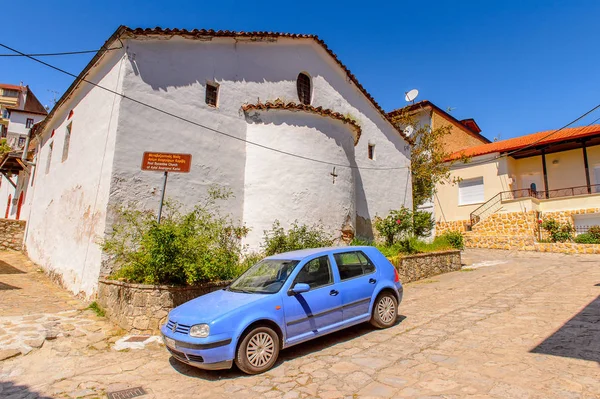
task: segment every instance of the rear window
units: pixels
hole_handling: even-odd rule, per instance
[[[334,258],[338,267],[341,280],[344,280],[372,273],[375,271],[375,267],[368,257],[361,251],[354,251],[348,252],[334,254]]]

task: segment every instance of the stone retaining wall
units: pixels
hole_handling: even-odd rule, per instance
[[[437,236],[443,235],[445,232],[452,231],[467,232],[467,227],[471,222],[468,220],[459,220],[457,221],[445,221],[447,222],[440,221],[436,222],[435,232]]]
[[[224,287],[231,282],[208,283],[201,285],[190,287],[158,286],[126,283],[113,280],[99,279],[97,303],[105,310],[107,317],[129,333],[138,334],[158,334],[160,326],[165,323],[169,311],[174,308],[192,299]]]
[[[459,250],[450,250],[431,253],[404,256],[400,256],[392,259],[392,262],[397,269],[402,283],[406,283],[428,278],[437,275],[454,271],[460,270],[462,266],[461,261],[461,254]]]
[[[589,244],[567,243],[535,243],[535,250],[541,252],[553,252],[557,253],[578,254],[600,254],[600,244]],[[600,258],[597,262],[600,263]]]
[[[26,221],[21,221],[5,219],[0,219],[0,250],[10,250],[21,251],[22,249],[23,239],[26,225]]]
[[[535,241],[533,236],[489,236],[485,235],[481,236],[473,232],[469,232],[464,235],[464,239],[465,247],[470,248],[485,248],[494,249],[517,250],[535,250]]]

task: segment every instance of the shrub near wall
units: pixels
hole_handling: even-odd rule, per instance
[[[135,284],[112,280],[100,279],[98,289],[98,303],[105,311],[107,317],[129,333],[140,334],[158,334],[161,325],[165,323],[170,310],[188,301],[200,296],[223,288],[228,285],[230,281],[206,283],[194,286],[180,287],[157,285]]]

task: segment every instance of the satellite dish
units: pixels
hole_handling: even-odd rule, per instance
[[[414,127],[411,125],[409,125],[404,128],[404,133],[407,137],[411,136],[414,132]]]
[[[405,100],[408,102],[413,102],[414,104],[414,101],[417,97],[419,93],[420,92],[416,89],[413,89],[405,93]]]

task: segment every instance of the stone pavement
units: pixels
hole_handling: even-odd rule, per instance
[[[97,317],[93,311],[86,310],[87,304],[75,298],[50,280],[47,276],[20,252],[0,252],[0,361],[15,356],[28,354],[33,350],[41,347],[50,340],[56,340],[60,346],[66,337],[76,338],[74,345],[77,349],[83,349],[89,346],[97,350],[108,347],[108,341],[119,332],[102,318]]]
[[[105,397],[106,393],[130,387],[142,387],[148,394],[141,398],[351,398],[362,397],[442,398],[600,398],[600,258],[596,255],[571,255],[483,250],[467,250],[464,258],[469,267],[465,270],[406,285],[399,324],[389,330],[375,330],[367,325],[358,326],[283,351],[276,367],[264,375],[246,376],[237,370],[206,372],[183,365],[171,358],[161,346],[154,344],[141,350],[117,351],[105,348],[92,349],[89,345],[79,349],[81,337],[65,336],[46,342],[39,350],[0,362],[0,398],[22,398]]]

